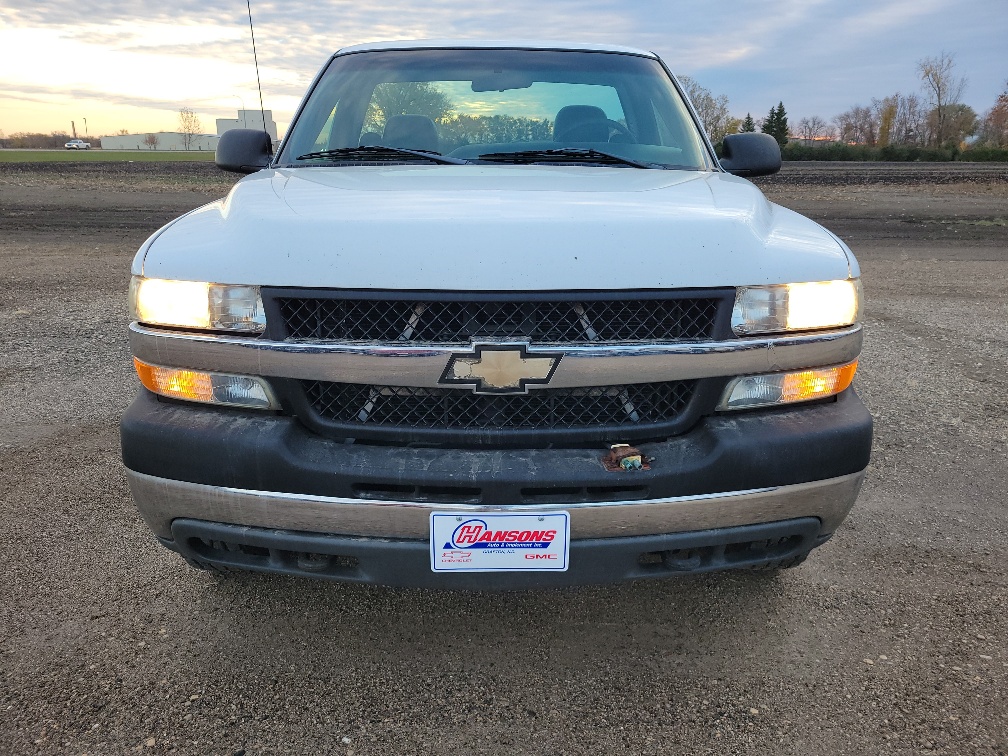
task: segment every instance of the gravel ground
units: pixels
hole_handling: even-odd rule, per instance
[[[1008,166],[795,164],[760,183],[772,199],[819,219],[847,239],[861,260],[867,295],[866,346],[856,385],[877,420],[873,460],[858,505],[837,535],[800,568],[773,576],[730,574],[562,591],[486,594],[383,589],[250,575],[222,582],[193,570],[154,542],[131,503],[119,459],[118,418],[137,390],[126,345],[124,296],[132,252],[158,225],[224,191],[231,182],[207,164],[0,165],[0,530],[6,577],[0,584],[0,753],[463,753],[513,751],[609,753],[1008,753],[1008,612],[1008,525],[1008,336]]]

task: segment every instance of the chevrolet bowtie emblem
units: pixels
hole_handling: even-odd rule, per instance
[[[529,386],[548,384],[561,360],[563,353],[528,353],[526,344],[473,344],[473,352],[453,354],[438,383],[471,386],[476,394],[526,394]]]

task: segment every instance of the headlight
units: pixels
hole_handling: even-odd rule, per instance
[[[252,286],[158,279],[133,276],[130,285],[130,310],[133,319],[144,324],[250,333],[262,333],[265,329],[265,316],[258,286]]]
[[[860,278],[833,281],[742,287],[737,290],[732,319],[732,330],[739,336],[765,333],[810,330],[841,327],[854,324],[859,321],[862,296]]]

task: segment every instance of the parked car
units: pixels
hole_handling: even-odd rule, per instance
[[[66,143],[65,144],[65,149],[72,150],[89,150],[91,146],[90,143],[80,139],[75,138]]]
[[[860,270],[851,249],[817,223],[768,201],[746,178],[780,170],[780,150],[767,134],[729,134],[720,162],[677,81],[653,52],[610,46],[403,42],[357,46],[336,52],[317,75],[276,153],[262,130],[231,130],[222,135],[215,158],[219,167],[248,174],[227,195],[168,224],[143,243],[132,266],[130,344],[143,388],[122,419],[123,458],[135,504],[161,543],[198,567],[222,571],[245,569],[375,583],[456,588],[510,588],[615,581],[719,569],[792,567],[833,534],[854,504],[869,461],[873,420],[851,386],[862,345]]]

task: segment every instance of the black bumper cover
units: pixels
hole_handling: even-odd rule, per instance
[[[833,401],[784,409],[721,414],[707,417],[687,433],[663,441],[638,444],[643,453],[653,458],[650,470],[631,473],[608,473],[600,462],[607,449],[469,449],[397,447],[343,443],[318,436],[289,416],[244,412],[163,401],[143,389],[122,418],[121,434],[124,465],[133,471],[167,479],[252,490],[353,498],[399,498],[407,500],[475,503],[489,506],[548,502],[551,490],[557,492],[556,502],[605,500],[612,495],[630,499],[685,496],[813,482],[860,472],[868,465],[872,438],[872,418],[852,388]]]

